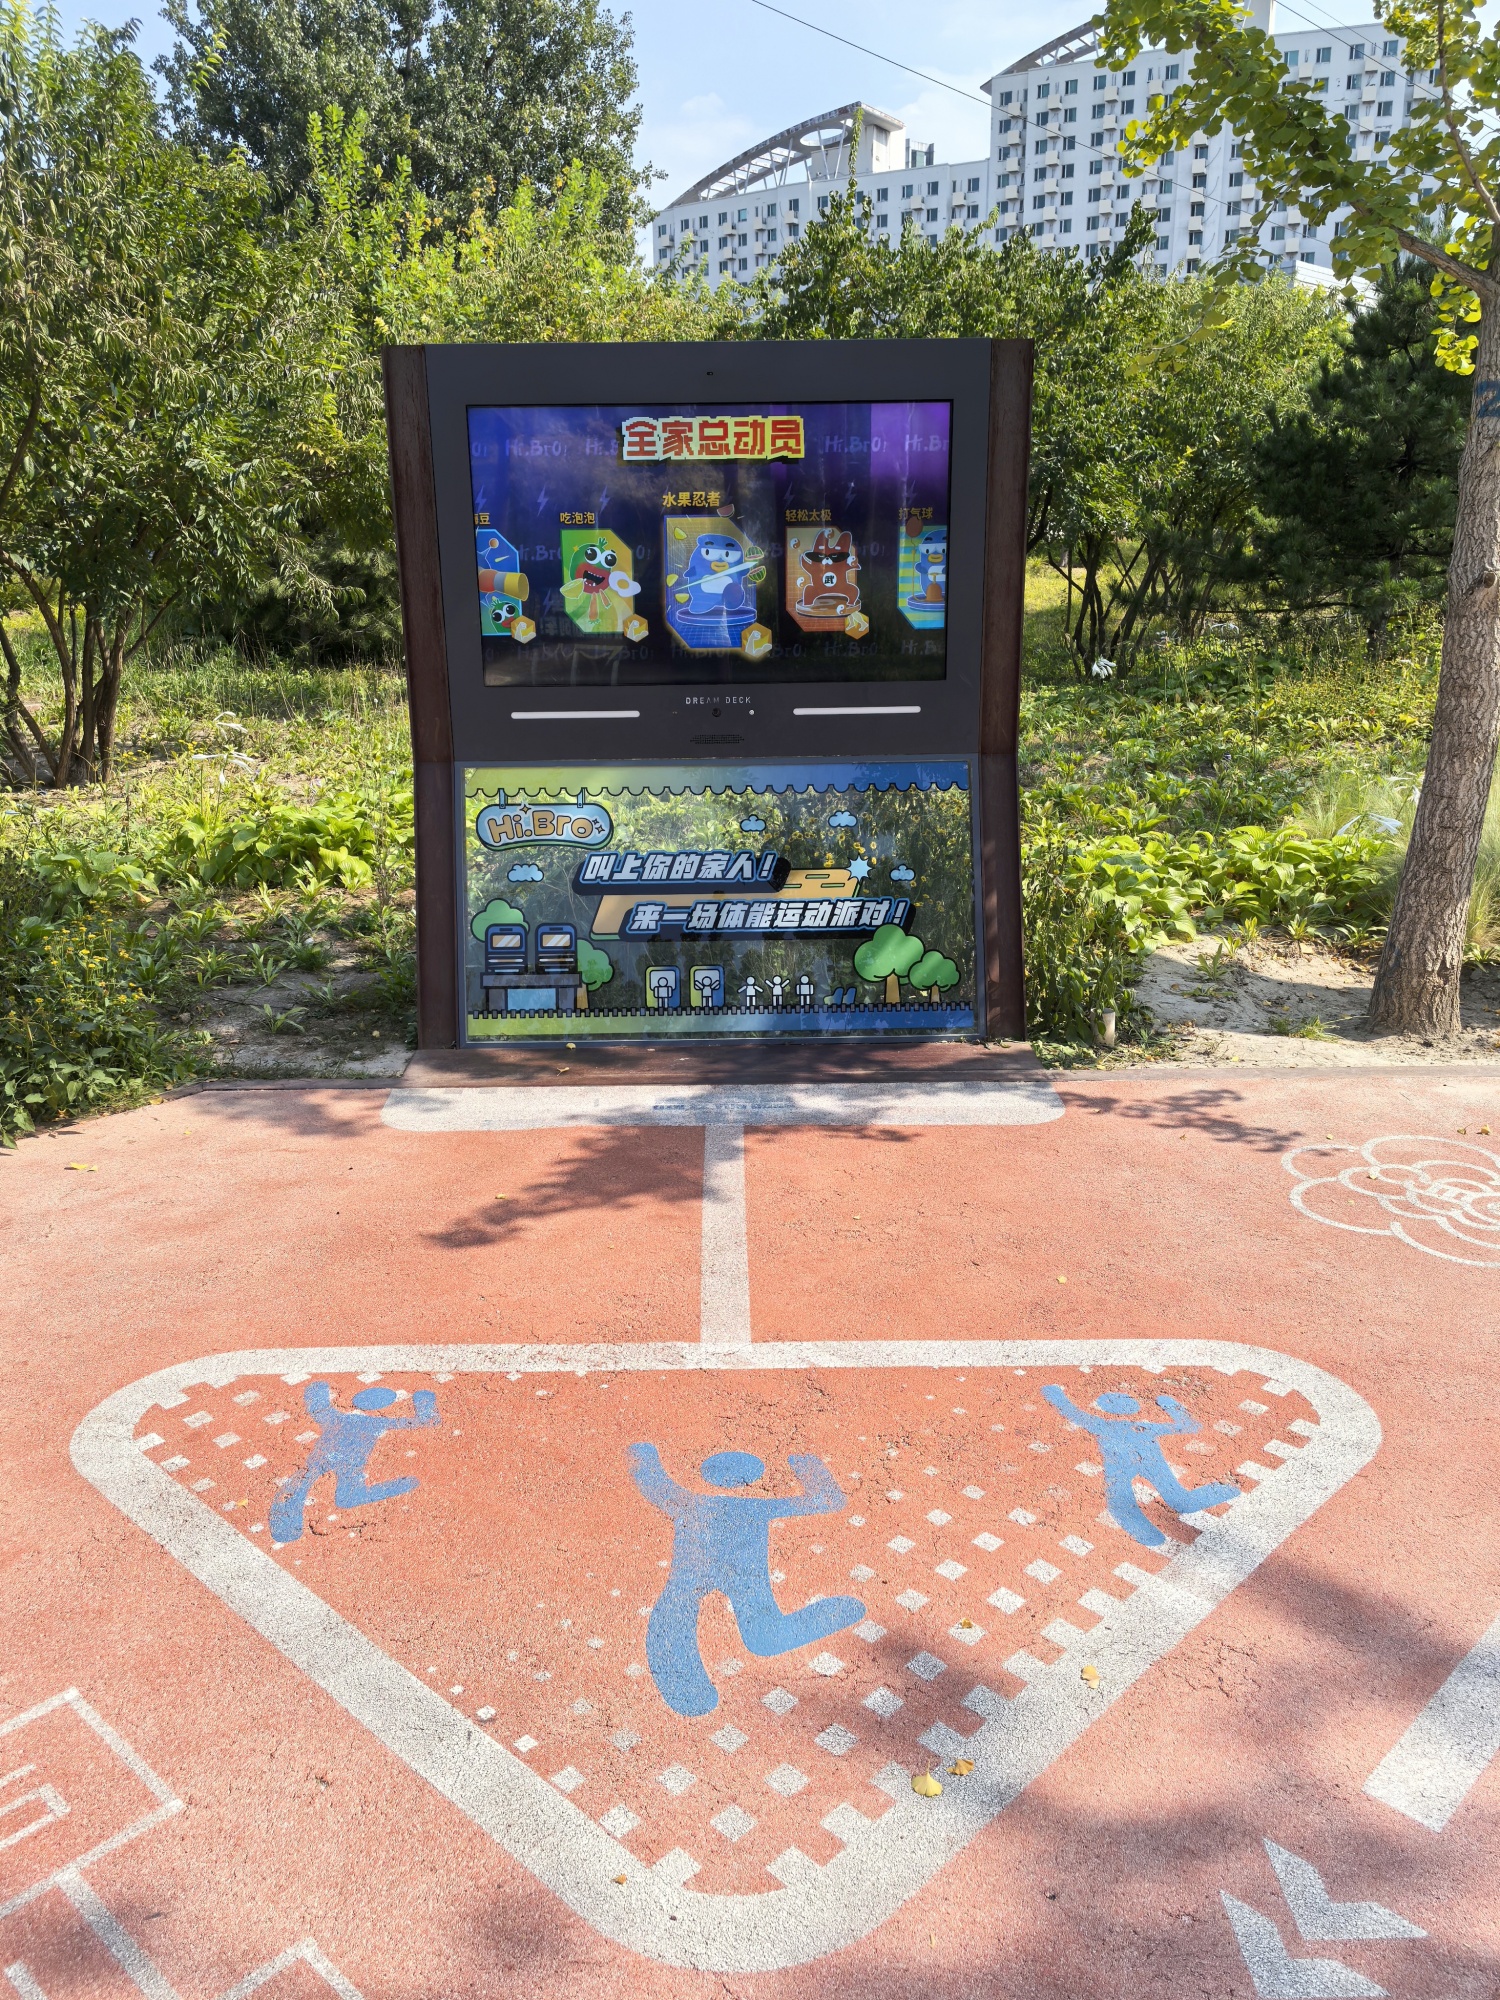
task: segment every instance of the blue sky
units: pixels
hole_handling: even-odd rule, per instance
[[[677,0],[639,0],[632,12],[643,110],[640,157],[664,173],[654,198],[663,204],[701,174],[778,129],[859,97],[902,118],[914,139],[936,143],[940,160],[980,157],[987,149],[988,119],[983,105],[844,46],[746,0],[696,6]],[[980,83],[1022,54],[1089,18],[1094,0],[1018,0],[1002,10],[991,0],[929,0],[917,11],[905,0],[864,0],[857,9],[812,8],[805,0],[775,0],[786,12],[819,22],[866,47],[978,96]],[[114,26],[134,17],[142,22],[138,46],[148,62],[171,41],[160,16],[135,0],[65,0],[59,9],[65,30],[87,17]],[[1345,0],[1300,0],[1279,10],[1278,27],[1368,20],[1370,7]]]

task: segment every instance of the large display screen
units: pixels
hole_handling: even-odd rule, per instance
[[[689,1038],[706,1036],[923,1035],[976,1032],[976,911],[970,768],[965,759],[897,762],[465,768],[460,779],[465,927],[461,943],[465,1041]]]
[[[903,402],[469,408],[468,417],[483,676],[487,685],[536,687],[937,679],[945,675],[952,404]]]

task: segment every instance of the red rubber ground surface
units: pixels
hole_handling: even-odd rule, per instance
[[[1392,1071],[1233,1079],[1141,1073],[1059,1080],[1060,1121],[1014,1128],[751,1131],[745,1145],[754,1340],[1229,1339],[1314,1363],[1365,1398],[1384,1433],[1376,1456],[893,1917],[815,1965],[755,1975],[675,1969],[611,1944],[350,1717],[77,1474],[68,1454],[74,1428],[106,1395],[170,1363],[261,1346],[696,1341],[702,1137],[694,1128],[412,1135],[382,1125],[377,1090],[215,1090],[28,1142],[0,1163],[4,1238],[1,1724],[73,1686],[186,1806],[87,1868],[87,1883],[167,1985],[151,1989],[56,1888],[0,1919],[0,1991],[113,1998],[144,1990],[209,2000],[306,1937],[364,1999],[470,1995],[1065,1996],[1248,1996],[1257,1990],[1220,1892],[1269,1917],[1294,1957],[1335,1960],[1391,1995],[1472,2000],[1500,1992],[1500,1762],[1492,1762],[1439,1833],[1363,1793],[1363,1782],[1500,1612],[1500,1256],[1450,1234],[1350,1234],[1297,1211],[1282,1156],[1299,1145],[1422,1134],[1500,1153],[1500,1078]],[[755,1830],[714,1846],[711,1815],[751,1794],[716,1773],[673,1795],[611,1747],[628,1633],[663,1571],[621,1461],[626,1444],[649,1436],[679,1478],[726,1440],[782,1467],[788,1451],[824,1452],[869,1525],[792,1523],[773,1545],[786,1603],[853,1588],[897,1639],[935,1648],[968,1616],[975,1673],[1006,1694],[1005,1661],[1124,1559],[1158,1565],[1099,1519],[1086,1447],[1034,1393],[1044,1376],[958,1384],[950,1371],[909,1369],[833,1383],[794,1371],[777,1394],[721,1376],[560,1377],[549,1399],[501,1375],[442,1384],[438,1429],[381,1445],[376,1477],[397,1476],[417,1450],[418,1493],[331,1523],[310,1503],[308,1535],[274,1556],[432,1685],[528,1721],[545,1774],[582,1769],[586,1812],[622,1804],[645,1863],[679,1845],[700,1856],[702,1889],[775,1889],[764,1865],[789,1840],[825,1860],[821,1816],[840,1798],[882,1810],[870,1783],[889,1749],[961,1708],[909,1681],[889,1724],[866,1715],[847,1754],[807,1749],[892,1681],[892,1659],[839,1634],[837,1673],[741,1657],[705,1730],[734,1723],[763,1763],[807,1778],[788,1798],[756,1781]],[[0,1739],[0,1905],[153,1806],[141,1780],[66,1707]],[[247,1536],[300,1449],[301,1389],[272,1381],[236,1409],[237,1383],[150,1420],[176,1452],[171,1423],[208,1411],[181,1450],[184,1487],[207,1465]],[[1254,1380],[1185,1371],[1176,1383],[1208,1449],[1172,1460],[1192,1482],[1227,1478],[1303,1407],[1295,1396],[1256,1417]],[[1269,1838],[1317,1867],[1335,1900],[1382,1903],[1428,1936],[1309,1944],[1299,1937],[1262,1845]],[[1033,1544],[1015,1509],[1090,1547],[1057,1582],[1023,1583]],[[329,1982],[299,1962],[258,1988],[270,2000],[312,2000]],[[944,1552],[966,1575],[923,1584],[908,1628],[889,1607],[905,1577],[932,1579]],[[736,1654],[727,1611],[704,1614],[704,1659]],[[1162,1381],[1118,1367],[1092,1384],[1160,1394]],[[6,1802],[47,1782],[68,1812]],[[991,1592],[1019,1584],[1024,1610],[990,1612]],[[851,1584],[843,1550],[859,1538],[867,1579]],[[575,1562],[585,1534],[598,1532],[596,1575]],[[800,1705],[778,1718],[763,1697],[780,1687]],[[247,1470],[221,1423],[265,1460]],[[277,1388],[290,1422],[265,1428]]]

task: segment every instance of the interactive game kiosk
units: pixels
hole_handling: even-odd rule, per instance
[[[1023,1036],[1016,749],[1031,355],[1026,342],[863,342],[388,348],[387,407],[416,767],[419,1044],[424,1049],[755,1039],[978,1039]]]

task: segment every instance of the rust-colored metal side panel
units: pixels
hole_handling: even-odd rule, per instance
[[[992,343],[988,501],[980,722],[981,881],[984,914],[987,1035],[1021,1038],[1026,1032],[1021,908],[1017,754],[1026,554],[1026,519],[1033,353],[1030,341],[1011,340]]]
[[[444,1050],[458,1045],[459,1009],[456,919],[457,899],[452,738],[425,351],[422,347],[387,347],[382,354],[414,763],[416,862],[418,1047]]]

